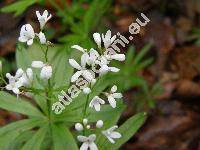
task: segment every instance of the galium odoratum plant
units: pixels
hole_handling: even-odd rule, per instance
[[[94,33],[93,37],[97,46],[88,50],[78,45],[73,45],[71,55],[66,53],[68,60],[59,59],[58,62],[65,62],[62,64],[56,63],[50,59],[52,43],[47,40],[43,30],[47,22],[52,16],[45,10],[42,14],[36,10],[36,14],[40,25],[40,32],[36,33],[30,24],[23,25],[20,32],[19,44],[24,43],[24,47],[31,47],[38,42],[42,52],[43,58],[33,59],[28,66],[26,61],[20,61],[32,57],[28,50],[24,51],[17,49],[17,62],[21,62],[22,66],[26,66],[28,68],[19,68],[14,75],[7,73],[6,76],[7,80],[5,88],[8,92],[0,91],[0,108],[10,111],[19,113],[27,116],[26,119],[15,122],[5,126],[0,129],[0,149],[5,149],[14,150],[18,149],[22,150],[33,149],[46,149],[63,150],[67,149],[74,150],[79,149],[83,150],[112,149],[119,149],[121,145],[128,141],[144,122],[146,118],[146,113],[141,113],[137,114],[129,119],[119,127],[117,123],[125,107],[122,100],[122,93],[119,92],[116,85],[112,85],[105,77],[107,73],[116,73],[121,70],[111,65],[111,61],[125,61],[125,54],[118,54],[108,55],[105,53],[109,46],[118,37],[112,36],[110,30],[105,34]],[[80,63],[76,60],[71,58],[75,48],[76,53],[80,51]],[[70,69],[66,75],[63,70]],[[17,95],[13,96],[10,91]],[[70,101],[66,100],[71,96]],[[63,78],[68,80],[61,81]],[[57,45],[54,45],[54,51]],[[57,50],[59,55],[61,51]]]

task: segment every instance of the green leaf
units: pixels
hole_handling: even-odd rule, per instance
[[[41,146],[42,143],[48,130],[49,130],[48,126],[43,126],[45,127],[40,128],[33,136],[23,147],[21,150],[40,150]]]
[[[110,149],[115,150],[119,149],[121,145],[127,142],[138,130],[144,123],[146,119],[147,116],[146,113],[140,113],[130,118],[118,129],[116,131],[122,134],[122,137],[120,139],[116,139],[116,143],[115,144],[111,144],[107,139],[106,141],[103,145],[103,148],[102,149],[108,150]]]
[[[30,6],[37,2],[37,0],[22,0],[18,1],[14,3],[9,5],[2,8],[1,7],[1,12],[5,13],[14,12],[15,12],[15,16],[17,16],[21,14]]]
[[[26,142],[33,136],[34,132],[35,131],[26,131],[20,134],[20,135],[16,137],[14,141],[11,142],[13,143],[8,146],[8,150],[21,150],[21,148],[24,142],[25,143]]]
[[[136,56],[134,60],[134,65],[136,65],[140,63],[140,62],[144,57],[148,51],[151,47],[151,44],[148,44],[144,46],[141,50]]]
[[[43,115],[38,109],[28,102],[23,100],[24,99],[18,98],[17,100],[17,97],[11,95],[11,94],[1,91],[0,92],[0,108],[10,111],[19,113],[30,116],[41,117],[43,118],[44,117]]]
[[[10,143],[12,143],[15,138],[16,138],[24,132],[31,129],[35,127],[38,127],[44,125],[46,122],[44,120],[36,119],[26,119],[24,120],[18,121],[5,126],[0,129],[0,149],[4,149],[9,150]]]
[[[74,138],[73,137],[68,128],[67,128],[63,125],[52,125],[52,129],[54,150],[67,150],[65,149],[74,150],[78,150],[78,148]]]

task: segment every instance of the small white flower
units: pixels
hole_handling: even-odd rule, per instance
[[[102,34],[102,41],[103,39],[104,46],[106,49],[113,43],[116,38],[116,36],[115,34],[112,38],[111,32],[109,29],[104,36],[104,34]]]
[[[71,78],[71,82],[75,82],[81,75],[88,81],[90,81],[88,82],[92,81],[93,78],[94,80],[94,75],[91,70],[86,69],[86,64],[88,59],[86,54],[83,54],[81,58],[81,66],[73,59],[69,59],[69,62],[72,67],[78,70]]]
[[[46,64],[45,64],[41,61],[33,61],[32,63],[32,67],[37,68],[41,68],[40,77],[42,79],[46,79],[47,80],[51,78],[52,74],[52,67],[50,65]]]
[[[95,143],[94,142],[96,139],[96,135],[95,134],[91,134],[89,137],[83,136],[81,135],[77,136],[78,141],[83,143],[80,148],[80,150],[89,150],[87,149],[94,150],[98,150],[98,149]]]
[[[113,131],[115,130],[119,127],[118,126],[114,126],[104,131],[102,131],[102,134],[106,136],[111,143],[113,144],[116,142],[112,139],[116,139],[121,138],[121,134],[119,132]]]
[[[88,121],[88,119],[84,118],[83,120],[83,124],[86,125],[87,125]]]
[[[26,24],[22,26],[20,33],[20,37],[17,39],[21,42],[26,42],[28,46],[29,45],[32,45],[33,44],[33,40],[35,36],[34,30],[33,29],[31,25],[30,24]]]
[[[20,92],[19,88],[23,86],[23,83],[19,80],[20,76],[21,78],[23,74],[24,73],[22,69],[20,68],[19,68],[16,73],[15,76],[13,76],[9,73],[6,74],[7,79],[8,77],[9,84],[6,85],[6,89],[12,91],[14,92],[12,93],[18,94],[16,95],[20,94]]]
[[[19,79],[19,81],[22,81],[20,82],[24,85],[22,86],[29,87],[30,86],[33,80],[33,72],[31,68],[28,68],[26,71],[26,73],[25,71]]]
[[[102,34],[102,38],[100,34],[101,33],[94,33],[93,36],[94,40],[96,43],[99,49],[100,47],[101,49],[101,44],[103,40],[104,46],[106,49],[113,43],[113,42],[116,38],[116,36],[115,34],[112,38],[111,32],[109,29],[104,36],[104,34]]]
[[[86,95],[87,94],[91,93],[91,89],[88,87],[87,87],[83,89],[83,91]]]
[[[76,123],[75,125],[75,129],[78,131],[82,131],[83,129],[83,125],[79,123]]]
[[[98,128],[102,128],[104,123],[103,122],[102,120],[98,120],[96,124],[97,129]]]
[[[96,111],[100,111],[100,106],[101,104],[105,104],[105,101],[99,97],[97,96],[95,96],[91,101],[89,105],[89,107],[94,108],[95,108]]]
[[[116,103],[115,99],[118,99],[123,97],[121,93],[114,93],[117,91],[117,87],[115,84],[111,89],[110,93],[106,93],[105,95],[106,95],[111,106],[114,108],[116,107]]]
[[[45,10],[42,15],[41,15],[39,11],[36,11],[36,15],[40,24],[40,28],[43,29],[44,25],[46,24],[49,19],[51,19],[52,15],[47,12],[49,11]],[[48,17],[48,15],[49,15],[49,16]]]
[[[90,129],[90,125],[87,125],[86,128],[89,129]]]
[[[96,43],[99,49],[100,47],[101,49],[101,37],[99,33],[94,33],[93,36],[94,40]]]
[[[41,44],[46,44],[46,38],[43,32],[38,33],[40,34],[35,34],[37,35],[39,39]]]

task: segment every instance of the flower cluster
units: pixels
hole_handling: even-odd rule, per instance
[[[96,138],[96,134],[90,134],[89,136],[79,135],[77,136],[77,140],[82,143],[81,148],[80,146],[80,150],[87,150],[89,148],[91,150],[98,150],[97,145],[95,143]],[[99,120],[95,123],[97,124],[92,128],[91,129],[91,125],[88,125],[88,119],[83,119],[83,123],[76,123],[75,126],[76,131],[80,132],[84,130],[84,128],[88,130],[95,130],[95,128],[98,129],[103,128],[103,126],[104,124],[102,120]],[[102,130],[101,132],[102,136],[103,134],[113,145],[115,142],[114,138],[115,139],[121,138],[122,135],[119,132],[115,131],[118,127],[119,126],[114,126],[106,130]]]
[[[37,36],[38,37],[41,44],[46,44],[46,38],[43,32],[42,31],[42,30],[44,27],[47,22],[52,16],[53,15],[49,14],[47,10],[45,10],[42,15],[37,10],[36,13],[37,17],[40,24],[40,27],[41,31],[39,33],[35,33],[33,28],[30,24],[26,24],[22,26],[20,33],[20,37],[17,39],[21,42],[26,42],[28,46],[29,45],[32,45],[35,37]]]
[[[38,38],[41,44],[46,44],[48,51],[48,47],[45,35],[42,31],[42,30],[49,19],[52,17],[50,13],[49,17],[48,14],[49,14],[47,10],[45,10],[41,16],[38,10],[36,13],[38,20],[40,24],[40,29],[41,29],[40,33],[35,33],[32,26],[30,24],[26,24],[21,27],[20,36],[18,39],[20,42],[24,42],[28,44],[26,45],[32,45],[35,37],[39,37]],[[26,87],[27,88],[31,87],[31,86],[33,82],[33,72],[31,68],[29,68],[25,71],[20,68],[15,72],[17,73],[13,76],[9,73],[6,74],[6,76],[8,80],[8,84],[6,85],[6,89],[11,91],[17,95],[18,96],[21,92],[22,87]],[[52,75],[52,67],[46,63],[48,62],[44,63],[41,61],[33,61],[31,66],[34,68],[41,68],[40,78],[46,80],[50,79]]]
[[[72,48],[82,52],[80,65],[76,60],[72,59],[69,59],[69,64],[76,70],[74,74],[73,74],[71,78],[71,82],[76,82],[79,78],[81,76],[88,82],[87,87],[87,92],[83,90],[84,93],[89,94],[90,94],[95,83],[102,75],[104,75],[109,72],[117,72],[121,69],[111,66],[110,65],[110,64],[112,60],[123,61],[125,60],[125,56],[124,54],[120,54],[114,53],[112,55],[108,55],[106,51],[116,38],[116,36],[111,36],[111,32],[110,30],[104,35],[105,34],[95,33],[93,35],[94,41],[95,41],[97,45],[97,49],[96,51],[93,47],[89,50],[86,49],[78,45],[73,45]],[[100,94],[103,96],[97,96],[99,95],[94,96],[91,100],[87,99],[86,106],[86,107],[93,108],[98,112],[101,110],[101,105],[107,104],[103,97],[106,97],[108,102],[111,106],[112,108],[116,108],[117,104],[116,103],[116,99],[119,99],[123,97],[122,94],[117,92],[117,87],[118,86],[114,85],[109,92],[104,92]],[[83,143],[80,148],[82,150],[88,150],[86,149],[96,150],[98,149],[95,143],[96,138],[96,134],[91,133],[86,136],[85,134],[83,135],[78,135],[77,137],[78,141]],[[110,142],[114,144],[115,143],[114,139],[122,138],[120,133],[115,131],[118,127],[119,126],[115,125],[114,126],[109,128],[109,129],[101,131],[102,135],[104,135]],[[91,128],[91,125],[88,125],[88,120],[84,118],[83,123],[77,123],[75,124],[75,128],[77,131],[94,130],[94,128]],[[98,120],[96,124],[96,129],[102,128],[103,126],[103,122],[102,120]],[[87,106],[88,102],[89,100],[89,105]]]

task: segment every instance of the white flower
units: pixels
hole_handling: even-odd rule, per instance
[[[115,99],[118,99],[123,97],[121,93],[114,93],[117,91],[117,87],[115,84],[111,89],[110,93],[105,93],[105,95],[106,95],[111,106],[114,108],[116,107],[116,103]]]
[[[104,46],[106,49],[113,43],[116,38],[116,36],[115,34],[112,38],[111,36],[111,32],[109,29],[104,36],[104,34],[102,34],[102,38],[104,45]]]
[[[50,65],[46,64],[45,64],[41,61],[33,61],[32,63],[32,67],[37,68],[41,68],[40,77],[42,79],[46,79],[47,80],[51,78],[52,74],[52,67]]]
[[[75,129],[78,131],[82,131],[83,129],[83,125],[79,123],[76,123],[75,125]]]
[[[26,42],[28,46],[29,45],[32,45],[33,44],[33,40],[35,36],[34,30],[33,29],[31,25],[30,24],[26,24],[22,26],[20,33],[20,37],[17,39],[21,42]]]
[[[13,76],[9,73],[6,74],[7,79],[8,77],[9,82],[10,83],[6,85],[6,89],[12,91],[14,92],[12,93],[18,94],[16,95],[20,94],[20,92],[19,88],[23,86],[23,84],[19,79],[23,74],[24,73],[22,69],[20,68],[19,68],[16,73],[15,76]]]
[[[33,73],[31,68],[29,68],[25,71],[27,72],[24,72],[20,78],[19,77],[19,81],[23,84],[23,86],[27,87],[30,86],[33,80]]]
[[[100,56],[98,52],[92,48],[91,48],[89,52],[89,56],[88,61],[87,61],[89,65],[95,65],[96,63],[96,62]]]
[[[100,47],[101,49],[101,44],[103,40],[104,46],[106,49],[113,43],[113,42],[116,38],[116,36],[115,34],[112,38],[111,33],[111,32],[109,29],[104,36],[104,34],[102,34],[102,38],[100,34],[101,33],[94,33],[93,36],[94,40],[96,43],[99,49]]]
[[[38,33],[40,34],[35,34],[37,35],[39,39],[41,44],[46,44],[46,38],[43,32]]]
[[[89,129],[90,129],[90,125],[87,125],[86,128]]]
[[[92,91],[91,90],[89,87],[87,87],[83,89],[83,93],[88,94]]]
[[[36,15],[40,24],[40,28],[43,29],[44,25],[46,24],[49,19],[51,19],[52,15],[47,12],[49,11],[45,10],[42,15],[41,15],[39,11],[36,11]],[[49,16],[48,17],[48,15],[49,15]]]
[[[89,105],[89,107],[93,108],[94,107],[96,111],[100,111],[100,106],[101,104],[105,104],[105,101],[97,96],[95,96],[91,101]]]
[[[71,82],[75,82],[79,77],[80,76],[82,75],[86,80],[90,82],[90,80],[91,82],[93,78],[94,80],[94,75],[92,71],[87,69],[86,68],[86,64],[88,59],[86,54],[83,54],[81,58],[81,66],[73,59],[69,59],[69,62],[72,67],[78,70],[71,78]]]
[[[80,148],[80,150],[89,150],[87,149],[94,150],[98,150],[98,149],[95,143],[94,142],[96,139],[96,135],[95,134],[91,134],[89,137],[83,136],[81,135],[77,136],[78,141],[83,143]]]
[[[97,129],[98,128],[102,128],[104,123],[103,122],[102,120],[98,120],[96,124]]]
[[[115,130],[119,127],[118,126],[114,126],[104,131],[102,131],[102,134],[106,136],[110,142],[114,144],[116,142],[112,139],[116,139],[121,138],[121,134],[119,132],[113,131]]]

